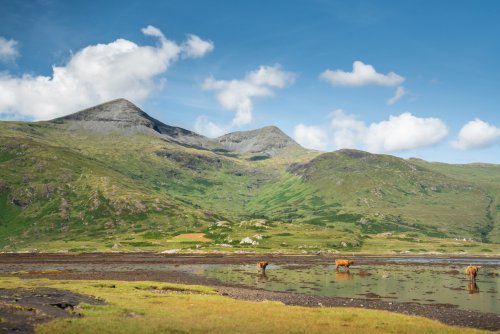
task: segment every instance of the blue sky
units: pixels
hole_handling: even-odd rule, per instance
[[[326,150],[351,147],[400,156],[455,163],[482,162],[500,163],[500,98],[498,80],[500,73],[499,57],[500,53],[500,3],[493,1],[216,1],[126,1],[31,1],[1,0],[0,5],[0,118],[10,120],[38,120],[68,114],[110,98],[125,97],[141,106],[146,112],[166,123],[191,129],[213,136],[224,132],[252,129],[274,124],[306,146]],[[398,89],[402,96],[391,104],[387,103]],[[352,73],[355,61],[363,71]]]

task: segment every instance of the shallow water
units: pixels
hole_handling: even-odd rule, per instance
[[[223,282],[240,284],[272,291],[294,292],[334,297],[380,299],[388,302],[413,302],[431,304],[449,304],[458,308],[485,312],[500,313],[500,259],[415,258],[377,258],[366,261],[373,263],[353,265],[349,271],[336,271],[334,265],[329,264],[297,265],[268,265],[265,275],[258,274],[255,265],[200,264],[178,265],[142,262],[122,263],[33,263],[11,264],[7,266],[0,266],[0,272],[55,270],[80,272],[97,271],[115,271],[119,272],[140,271],[180,271],[215,279]],[[479,264],[484,266],[479,272],[476,284],[470,283],[465,276],[465,266],[470,263]]]
[[[459,308],[485,312],[500,313],[500,279],[497,275],[498,269],[482,269],[475,284],[468,281],[464,272],[463,266],[451,265],[432,266],[415,264],[408,265],[392,264],[354,266],[348,271],[336,271],[334,265],[314,265],[305,267],[301,265],[273,266],[268,266],[265,276],[258,274],[254,265],[213,266],[202,270],[197,270],[198,274],[225,282],[237,283],[273,291],[284,291],[336,297],[380,299],[390,302],[413,302],[431,304],[449,304]]]

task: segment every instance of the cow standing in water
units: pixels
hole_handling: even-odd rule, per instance
[[[259,272],[260,273],[265,274],[265,270],[268,265],[268,262],[262,261],[258,262],[257,263],[257,268]]]
[[[479,266],[475,266],[469,265],[466,269],[466,273],[470,281],[475,282],[476,278],[478,272],[480,267]]]
[[[349,270],[349,266],[353,264],[353,261],[351,260],[335,260],[336,270],[337,272],[339,267],[344,267],[348,270]]]

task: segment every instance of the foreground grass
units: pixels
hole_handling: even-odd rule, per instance
[[[207,333],[233,333],[237,332],[254,333],[331,333],[338,332],[363,333],[488,333],[484,331],[447,326],[435,321],[419,317],[408,316],[382,311],[347,308],[311,308],[288,306],[278,302],[256,302],[240,301],[217,295],[215,290],[207,287],[151,282],[95,281],[55,281],[43,279],[29,280],[8,277],[0,279],[0,288],[22,288],[49,287],[69,290],[98,297],[104,299],[109,305],[99,306],[82,304],[77,311],[83,314],[82,318],[59,319],[36,327],[38,333]]]

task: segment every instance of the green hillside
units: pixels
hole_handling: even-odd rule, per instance
[[[500,241],[500,166],[492,164],[479,164],[453,165],[438,163],[432,163],[416,159],[411,159],[412,162],[434,171],[445,174],[450,177],[477,185],[487,199],[487,206],[485,207],[487,223],[481,232],[484,239],[499,243]]]
[[[447,165],[351,150],[323,153],[304,149],[275,127],[230,134],[214,139],[209,139],[189,131],[164,124],[150,117],[128,101],[120,99],[49,122],[0,122],[0,250],[59,250],[82,251],[109,250],[155,250],[197,248],[221,250],[235,249],[305,251],[329,250],[344,251],[434,251],[499,252],[500,234],[500,165]],[[208,241],[204,242],[174,236],[187,233],[204,233]],[[254,243],[241,244],[246,237]]]

